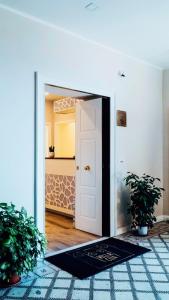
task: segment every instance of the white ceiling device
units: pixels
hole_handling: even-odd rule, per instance
[[[95,2],[93,1],[88,2],[85,6],[85,10],[86,9],[90,11],[94,11],[99,8]]]
[[[145,61],[161,68],[169,68],[169,0],[70,0],[49,0],[0,0],[1,7],[9,8],[19,12],[26,16],[31,16],[61,28],[68,32],[71,32],[86,39],[116,50],[125,54]]]

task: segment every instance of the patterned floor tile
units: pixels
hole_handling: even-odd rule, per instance
[[[59,270],[58,277],[59,278],[72,278],[72,275],[66,272],[61,270],[60,272]]]
[[[154,282],[155,289],[159,292],[161,291],[164,292],[168,292],[169,294],[169,283],[167,282]],[[169,297],[168,298],[169,300]]]
[[[0,289],[0,297],[3,296],[6,291],[6,289]]]
[[[127,272],[113,272],[113,276],[114,280],[129,280],[129,276]]]
[[[165,244],[164,244],[161,242],[155,242],[157,243],[153,243],[153,245],[156,249],[156,247],[159,248],[165,248],[166,247]]]
[[[62,289],[64,290],[58,289],[53,289],[50,295],[49,299],[54,299],[52,298],[59,299],[64,299],[65,300],[67,297],[68,290],[64,289],[66,290]]]
[[[114,289],[117,290],[131,290],[132,289],[131,285],[129,281],[128,282],[120,281],[115,281],[114,284]]]
[[[65,280],[61,279],[56,279],[54,286],[55,287],[59,288],[59,287],[63,288],[61,287],[65,288],[69,288],[71,283],[71,280],[69,279],[63,279]]]
[[[156,300],[157,299],[153,293],[146,293],[142,292],[144,293],[138,292],[137,291],[137,296],[138,300]],[[160,300],[159,298],[158,300]]]
[[[126,265],[118,264],[120,265],[116,265],[113,269],[115,271],[127,272],[127,269]]]
[[[43,287],[49,287],[51,283],[52,279],[44,278],[39,278],[35,280],[34,285],[34,286]]]
[[[168,250],[166,246],[164,247],[158,247],[156,246],[155,248],[156,252],[161,253],[168,253]]]
[[[95,275],[96,280],[97,279],[110,279],[110,276],[108,272],[102,272]]]
[[[169,266],[165,266],[165,268],[167,272],[168,274],[169,272]]]
[[[115,293],[116,297],[116,299],[121,300],[135,300],[133,296],[132,292],[124,291],[126,292],[120,291],[122,292],[117,292]]]
[[[169,259],[169,253],[158,253],[159,257],[165,259]]]
[[[110,292],[104,291],[95,291],[94,294],[94,300],[111,300],[111,297]]]
[[[37,268],[34,270],[34,273],[39,276],[44,276],[49,274],[54,273],[54,270],[46,265],[44,263],[44,266]]]
[[[146,257],[145,261],[147,265],[160,265],[160,263],[157,259],[147,258]]]
[[[164,265],[165,266],[169,266],[169,259],[161,259],[161,261]]]
[[[26,292],[26,288],[17,287],[15,288],[10,289],[7,295],[9,297],[23,297],[24,296]]]
[[[149,272],[162,273],[164,273],[164,271],[162,267],[160,266],[153,266],[147,265],[147,268]]]
[[[156,254],[152,252],[148,252],[144,254],[144,257],[147,258],[155,258],[156,260]]]
[[[74,290],[72,296],[72,300],[89,300],[89,291],[83,290]]]
[[[78,280],[78,279],[75,281],[74,288],[83,289],[89,289],[90,287],[90,280]]]
[[[131,265],[130,268],[131,266],[131,271],[134,272],[141,272],[145,273],[146,271],[144,266],[142,265]]]
[[[145,273],[132,273],[132,276],[133,280],[142,281],[147,281],[148,279],[147,274]]]
[[[162,281],[167,282],[168,282],[167,276],[164,274],[155,273],[151,273],[151,277],[153,281],[157,281],[162,282],[160,281],[164,282]]]
[[[29,276],[23,276],[20,285],[10,289],[0,289],[0,299],[5,300],[28,300],[46,300],[44,299],[53,300],[119,300],[169,300],[169,234],[163,234],[160,236],[154,236],[150,239],[145,238],[140,240],[134,236],[127,237],[131,242],[140,243],[148,248],[152,247],[152,251],[147,253],[142,256],[132,259],[126,263],[123,263],[89,278],[84,280],[80,280],[74,277],[70,274],[50,264],[44,264],[42,260],[38,262],[38,266],[33,273],[29,273]]]
[[[27,287],[32,286],[33,282],[33,280],[30,280],[22,282],[21,281],[20,286],[22,286]]]
[[[134,258],[130,260],[130,264],[136,264],[137,265],[142,264],[142,259],[137,257],[135,258]]]
[[[30,281],[32,281],[37,278],[39,277],[35,274],[36,273],[30,272],[26,275],[23,275],[21,281],[21,285],[25,285],[27,282],[29,286],[31,284]]]
[[[169,299],[169,295],[168,294],[164,294],[160,293],[158,295],[158,300],[168,300]],[[144,300],[145,300],[145,299],[144,298]]]
[[[99,290],[97,289],[110,290],[110,281],[106,280],[102,281],[98,280],[96,281],[95,279],[94,284],[94,289]]]
[[[152,293],[152,288],[149,282],[134,282],[135,289],[138,291],[151,291]]]
[[[35,288],[33,287],[30,292],[27,298],[30,299],[28,298],[33,298],[35,299],[40,298],[44,298],[46,297],[47,289],[45,288]]]

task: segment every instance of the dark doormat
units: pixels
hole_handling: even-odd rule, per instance
[[[131,243],[114,238],[108,238],[108,239],[85,246],[77,248],[73,250],[68,251],[45,258],[45,260],[62,269],[68,272],[78,278],[81,279],[91,276],[116,265],[126,261],[137,256],[145,253],[151,250]]]

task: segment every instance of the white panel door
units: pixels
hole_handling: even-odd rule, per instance
[[[102,98],[86,101],[82,101],[76,104],[76,189],[75,212],[75,227],[81,230],[98,235],[102,235]]]

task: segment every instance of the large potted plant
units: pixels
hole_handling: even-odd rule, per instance
[[[4,203],[0,203],[0,286],[4,287],[19,283],[21,274],[26,273],[33,270],[37,263],[37,260],[40,255],[44,254],[46,247],[46,240],[43,234],[41,234],[36,226],[32,217],[28,217],[25,209],[23,207],[20,211],[15,209],[15,205],[11,204]]]
[[[148,233],[148,228],[152,228],[154,223],[156,220],[156,218],[154,214],[155,209],[155,205],[157,205],[162,195],[163,188],[159,187],[156,183],[157,181],[160,182],[160,178],[155,178],[149,175],[144,174],[140,177],[137,175],[130,172],[128,172],[128,176],[125,179],[125,181],[126,185],[130,187],[130,197],[131,201],[129,205],[128,212],[132,217],[132,228],[137,228],[138,230],[138,234],[141,235],[147,235]]]

